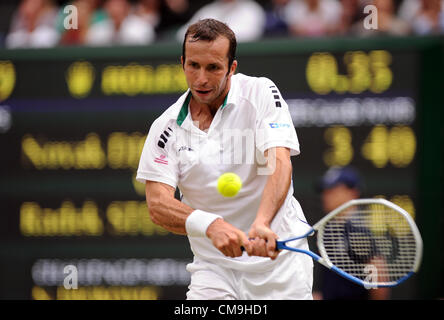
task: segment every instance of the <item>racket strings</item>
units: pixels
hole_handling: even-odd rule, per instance
[[[413,268],[416,256],[416,240],[408,222],[403,215],[389,207],[379,204],[361,205],[347,209],[328,221],[324,227],[321,240],[328,259],[332,264],[346,272],[362,280],[370,283],[389,284],[397,281],[409,273]]]

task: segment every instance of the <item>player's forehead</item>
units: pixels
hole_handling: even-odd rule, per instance
[[[193,40],[190,36],[185,43],[185,50],[186,60],[202,63],[211,63],[218,62],[223,63],[228,60],[228,53],[230,44],[229,39],[223,36],[219,36],[214,40],[210,41],[204,40]]]

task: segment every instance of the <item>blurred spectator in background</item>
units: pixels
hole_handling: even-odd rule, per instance
[[[159,25],[161,17],[160,14],[160,8],[161,0],[141,0],[137,3],[135,13],[139,16],[141,17],[147,22],[154,28],[155,28]]]
[[[145,18],[136,14],[131,5],[127,0],[107,0],[104,4],[104,8],[107,15],[107,18],[101,21],[91,24],[86,36],[86,44],[95,46],[118,45],[143,45],[151,43],[155,40],[155,35],[154,26]]]
[[[288,25],[285,16],[285,11],[288,4],[291,0],[272,0],[267,3],[266,12],[266,21],[264,35],[267,36],[287,36],[289,31]]]
[[[4,42],[7,48],[50,47],[57,45],[88,45],[92,46],[119,45],[146,45],[158,40],[168,40],[176,39],[182,43],[186,27],[202,18],[213,18],[226,22],[235,32],[239,42],[254,41],[259,40],[263,37],[288,36],[314,37],[334,35],[373,36],[401,36],[413,33],[417,35],[444,34],[444,0],[277,0],[261,1],[265,10],[254,0],[220,0],[192,2],[188,0],[73,0],[69,1],[43,0],[21,0],[17,8],[11,7],[10,12],[15,11],[11,18],[10,13],[3,29]],[[364,7],[370,4],[377,7],[378,29],[366,29],[364,25],[365,14]],[[64,24],[67,13],[63,10],[68,3],[74,5],[78,12],[77,28],[67,28]]]
[[[347,35],[351,33],[352,26],[354,25],[363,19],[363,9],[361,11],[360,0],[341,0],[342,9],[342,13],[337,25],[336,25],[334,29],[334,33],[338,35]]]
[[[190,21],[178,30],[177,35],[177,40],[181,42],[189,25],[202,19],[211,18],[227,23],[230,28],[234,31],[238,42],[242,42],[258,40],[260,39],[264,31],[265,25],[265,12],[259,4],[252,0],[216,0],[211,3],[204,6],[194,14]]]
[[[67,17],[63,7],[60,9],[57,24],[57,28],[61,34],[60,43],[62,45],[81,45],[85,44],[86,38],[90,25],[105,20],[107,17],[106,12],[100,8],[102,1],[100,0],[76,0],[70,3],[77,8],[77,28],[66,29],[64,25],[65,18]]]
[[[444,33],[444,16],[443,9],[444,5],[441,0],[420,0],[421,4],[420,7],[416,13],[413,18],[412,25],[412,29],[415,34],[422,35]]]
[[[17,10],[13,16],[10,29],[5,41],[8,48],[31,47],[51,47],[57,45],[59,38],[59,34],[56,29],[56,22],[58,9],[54,4],[52,0],[22,0]]]
[[[410,27],[408,23],[396,15],[396,3],[392,0],[373,0],[371,1],[366,1],[365,4],[369,4],[374,5],[377,9],[377,29],[366,29],[364,25],[364,21],[365,17],[357,23],[352,27],[352,32],[359,36],[377,36],[384,35],[399,36],[406,35],[410,33]]]
[[[398,14],[400,18],[406,21],[411,22],[420,11],[423,5],[422,0],[402,0],[399,6]],[[440,0],[441,4],[441,9],[444,8],[444,0]]]
[[[161,16],[160,22],[156,29],[158,36],[162,37],[166,37],[173,38],[178,29],[190,20],[192,16],[192,12],[190,4],[188,0],[165,0],[161,2],[160,12]]]
[[[326,214],[330,212],[346,202],[360,197],[363,185],[360,175],[353,167],[333,167],[327,170],[320,180],[316,190],[320,192],[323,211]],[[348,280],[321,266],[321,290],[313,293],[314,299],[319,300],[384,300],[389,298],[390,293],[390,289],[386,288],[382,288],[369,290]]]
[[[291,0],[286,9],[286,16],[287,22],[290,26],[290,31],[292,35],[306,37],[310,37],[327,36],[333,33],[335,28],[338,24],[342,11],[342,5],[336,0]]]

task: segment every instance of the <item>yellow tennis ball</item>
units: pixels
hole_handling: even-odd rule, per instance
[[[237,174],[229,172],[223,174],[218,178],[217,187],[217,188],[220,194],[221,194],[225,197],[233,197],[237,195],[242,186],[242,182],[240,178]]]

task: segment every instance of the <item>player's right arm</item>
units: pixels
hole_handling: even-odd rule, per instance
[[[194,211],[194,209],[179,201],[174,196],[176,190],[172,186],[156,181],[146,181],[146,189],[145,187],[146,200],[151,220],[156,224],[161,226],[170,232],[183,235],[187,234],[185,225],[187,217]]]

